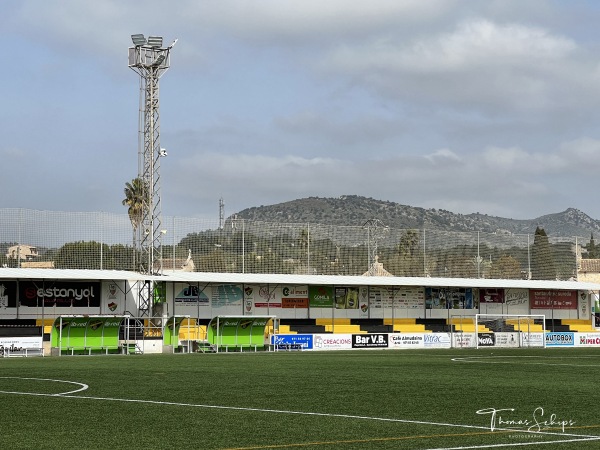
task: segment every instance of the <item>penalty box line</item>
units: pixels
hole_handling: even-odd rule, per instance
[[[114,402],[149,404],[171,406],[179,406],[199,408],[255,412],[323,417],[378,421],[382,422],[399,423],[457,428],[488,430],[491,428],[485,426],[458,424],[439,422],[433,422],[405,419],[366,416],[342,414],[270,409],[216,405],[199,404],[150,400],[117,398],[111,397],[100,397],[64,394],[54,394],[0,391],[0,393],[19,395],[28,395],[61,398],[79,399]],[[506,432],[506,431],[539,435],[556,436],[577,438],[583,440],[600,440],[600,436],[594,435],[586,435],[545,431],[530,431],[521,429],[507,428],[495,428],[495,430]]]

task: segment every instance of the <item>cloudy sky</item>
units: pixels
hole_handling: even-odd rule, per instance
[[[0,74],[0,189],[0,208],[25,208],[41,210],[127,212],[121,204],[124,184],[137,175],[139,76],[128,67],[127,52],[133,33],[163,36],[166,43],[179,39],[171,54],[171,67],[160,80],[161,146],[169,150],[161,168],[163,215],[219,219],[219,197],[224,199],[226,216],[245,208],[315,196],[358,195],[426,208],[440,208],[463,214],[475,212],[526,220],[574,207],[600,220],[600,27],[600,1],[487,0],[380,0],[376,1],[318,0],[121,1],[23,0],[0,4],[0,33],[3,65]]]

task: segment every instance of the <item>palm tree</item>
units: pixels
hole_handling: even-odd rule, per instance
[[[133,229],[133,267],[135,271],[135,257],[137,246],[137,240],[138,232],[144,216],[144,206],[146,203],[147,190],[145,181],[141,178],[137,177],[130,182],[126,182],[124,190],[125,198],[122,202],[123,205],[128,207],[128,213]]]

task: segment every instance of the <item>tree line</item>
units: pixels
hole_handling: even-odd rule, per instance
[[[366,242],[358,245],[344,245],[327,238],[310,239],[307,230],[269,235],[231,229],[227,230],[209,230],[189,234],[176,245],[164,245],[162,251],[165,269],[179,268],[178,261],[186,258],[190,252],[197,271],[207,272],[347,275],[361,275],[368,271],[369,250]],[[405,230],[395,246],[378,246],[378,260],[391,275],[402,277],[426,276],[455,278],[544,279],[568,279],[576,276],[575,254],[571,243],[550,243],[543,228],[537,227],[532,246],[503,249],[486,245],[457,245],[450,247],[424,250],[417,230]],[[136,270],[135,262],[139,257],[139,250],[132,245],[110,245],[92,241],[69,242],[56,249],[40,249],[36,261],[53,261],[56,269],[81,269]],[[0,263],[7,267],[16,267],[18,261],[6,257],[6,250],[0,256]],[[587,246],[587,257],[597,256],[600,251],[592,238]],[[0,247],[6,249],[11,245],[5,242]]]

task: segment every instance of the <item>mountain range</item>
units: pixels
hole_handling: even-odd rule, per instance
[[[600,236],[600,221],[595,220],[578,209],[570,208],[562,212],[541,216],[533,219],[521,220],[491,216],[485,214],[475,213],[463,215],[442,209],[426,209],[354,195],[346,195],[334,198],[309,197],[272,205],[247,208],[234,215],[239,219],[257,221],[287,223],[315,223],[346,226],[363,226],[368,220],[377,219],[387,226],[402,229],[432,229],[459,232],[478,232],[513,234],[533,234],[537,227],[543,228],[548,236],[563,237],[572,237],[577,236],[587,240],[593,235]]]

